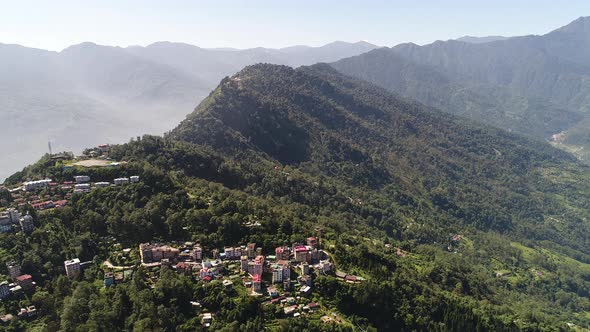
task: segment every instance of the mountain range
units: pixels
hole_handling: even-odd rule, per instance
[[[541,36],[533,35],[494,40],[481,43],[463,39],[436,42],[427,45],[403,44],[390,48],[381,48],[362,55],[338,61],[332,65],[342,72],[377,84],[391,91],[446,111],[542,140],[552,140],[554,144],[574,153],[584,160],[588,160],[590,117],[590,27],[590,17],[582,17],[567,25]]]
[[[58,182],[68,181],[75,175],[86,175],[96,181],[138,174],[140,182],[123,186],[112,186],[73,196],[67,207],[38,214],[37,228],[31,236],[0,237],[3,259],[18,257],[48,293],[41,318],[48,324],[58,322],[63,330],[103,326],[105,330],[199,329],[189,301],[199,300],[205,310],[216,314],[210,330],[251,331],[280,326],[280,331],[390,331],[394,330],[487,331],[555,331],[589,325],[590,255],[590,168],[563,151],[543,142],[447,113],[394,94],[371,83],[344,75],[326,63],[294,68],[279,65],[256,64],[225,78],[182,122],[162,137],[147,135],[110,148],[109,157],[125,163],[110,168],[65,167],[47,157],[6,179],[9,187],[18,186],[23,180],[49,177]],[[300,296],[320,303],[322,314],[289,318],[279,305],[247,295],[240,281],[234,284],[237,292],[224,292],[219,281],[204,283],[162,268],[153,284],[141,267],[131,281],[106,289],[95,281],[104,277],[99,263],[110,256],[113,241],[123,248],[151,241],[195,241],[210,249],[255,241],[272,254],[277,246],[304,241],[319,226],[323,243],[337,269],[364,276],[363,282],[353,284],[337,280],[332,273],[313,275],[313,294]],[[77,257],[94,265],[85,269],[83,280],[69,284],[57,268],[73,247]],[[340,323],[326,326],[319,318],[334,312]],[[161,312],[175,313],[162,320]]]
[[[182,43],[158,42],[145,47],[114,47],[85,43],[69,47],[60,52],[54,52],[0,43],[0,121],[3,125],[0,147],[3,152],[0,180],[23,165],[32,161],[42,152],[47,151],[47,140],[51,141],[55,151],[68,150],[78,151],[85,147],[103,143],[116,143],[144,133],[161,133],[172,128],[225,76],[231,75],[250,63],[266,62],[296,66],[332,61],[366,52],[378,46],[363,42],[354,43],[336,42],[320,47],[297,46],[280,49],[257,48],[244,50],[230,49],[206,49]]]

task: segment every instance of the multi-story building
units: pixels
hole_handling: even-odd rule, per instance
[[[240,261],[240,270],[243,272],[247,272],[248,270],[248,256],[244,255],[242,255]]]
[[[254,258],[256,255],[256,244],[254,243],[247,243],[246,250],[247,248],[247,257],[250,258]]]
[[[286,291],[290,291],[291,289],[291,282],[290,278],[284,278],[283,281],[283,290]]]
[[[177,258],[179,254],[179,249],[175,248],[165,245],[152,244],[146,243],[141,243],[139,246],[140,256],[143,263],[159,262],[164,259],[173,260]]]
[[[240,248],[229,247],[225,247],[224,250],[224,252],[226,259],[231,260],[236,259],[240,257],[241,252]]]
[[[38,189],[47,187],[52,181],[51,179],[43,179],[45,180],[32,181],[24,182],[23,185],[23,189],[26,191],[32,191]]]
[[[252,261],[248,263],[248,273],[251,275],[261,275],[263,272],[264,256],[260,255],[259,255]]]
[[[21,218],[19,222],[21,229],[24,233],[29,233],[33,231],[34,227],[33,219],[31,215],[28,213],[22,218]]]
[[[6,264],[10,277],[14,280],[16,280],[17,277],[21,275],[21,273],[20,266],[15,262],[9,262]]]
[[[193,260],[198,261],[198,260],[202,260],[202,252],[203,252],[201,247],[199,246],[197,246],[193,248],[192,255]]]
[[[294,247],[295,255],[295,261],[300,262],[308,261],[308,252],[306,247],[301,245]]]
[[[118,178],[114,179],[114,184],[117,185],[122,185],[130,183],[129,178],[123,178]]]
[[[255,274],[257,275],[253,275],[252,280],[252,287],[254,292],[260,292],[261,290],[261,275],[259,274]]]
[[[3,299],[7,297],[11,294],[10,291],[9,283],[7,281],[3,281],[1,282],[0,283],[0,299]]]
[[[64,261],[64,265],[68,278],[73,278],[79,275],[80,271],[80,260],[77,258],[75,258],[70,260]]]
[[[7,215],[3,215],[5,216],[0,216],[0,233],[7,233],[11,232],[13,228],[13,224],[9,216]]]
[[[281,266],[274,266],[272,270],[272,283],[279,283],[283,281],[283,270]]]
[[[302,262],[300,266],[301,268],[301,274],[304,275],[309,275],[310,272],[309,265],[307,262]]]
[[[90,177],[86,175],[76,175],[78,176],[74,176],[75,182],[79,184],[81,183],[85,183],[90,181]]]
[[[13,208],[9,208],[6,212],[8,217],[9,217],[10,221],[14,224],[18,223],[20,219],[20,216],[19,211]]]
[[[281,247],[277,247],[275,250],[275,255],[277,260],[289,260],[290,252],[290,250],[288,246],[283,246]]]

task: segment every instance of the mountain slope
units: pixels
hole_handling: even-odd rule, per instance
[[[209,146],[216,150],[233,155],[252,150],[279,162],[293,165],[317,174],[335,177],[351,186],[363,186],[371,190],[379,190],[394,184],[404,191],[434,198],[434,192],[444,192],[444,209],[448,217],[488,229],[524,231],[528,224],[542,222],[544,213],[559,213],[552,208],[543,210],[558,203],[542,203],[533,193],[546,187],[535,185],[536,180],[544,184],[543,174],[550,169],[574,162],[571,157],[544,144],[536,143],[501,131],[477,126],[472,123],[426,109],[422,105],[401,100],[369,84],[344,77],[326,65],[295,70],[285,67],[260,65],[250,67],[227,79],[177,128],[171,132],[170,137]],[[584,250],[577,241],[567,242],[569,246]],[[570,230],[572,236],[580,230],[572,224]],[[498,217],[488,219],[485,211]],[[519,186],[528,188],[524,192]]]
[[[545,139],[557,132],[568,129],[583,117],[578,114],[560,107],[541,97],[527,97],[516,94],[504,87],[483,83],[474,83],[466,84],[462,81],[440,71],[434,66],[419,64],[398,54],[394,50],[382,48],[358,56],[340,60],[330,65],[341,72],[374,83],[391,91],[453,114],[461,116],[540,139]]]
[[[333,65],[347,74],[366,79],[383,87],[455,114],[466,115],[480,121],[542,139],[547,139],[558,133],[564,132],[561,143],[588,147],[590,143],[585,135],[578,134],[588,130],[587,126],[590,115],[590,64],[589,60],[590,34],[587,29],[590,18],[583,17],[562,28],[541,36],[524,36],[484,43],[468,43],[455,40],[438,41],[428,45],[402,44],[389,49],[377,50],[353,59],[343,60]],[[395,69],[397,64],[409,67],[427,68],[428,74],[416,75]],[[438,91],[438,86],[433,84],[431,76],[441,76],[453,85],[446,83],[441,87],[445,93],[432,98]],[[583,153],[577,156],[587,158]]]

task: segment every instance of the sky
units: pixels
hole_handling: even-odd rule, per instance
[[[549,1],[545,0],[518,1],[496,0],[492,1],[474,0],[389,0],[365,0],[361,1],[333,0],[247,0],[212,0],[208,1],[164,0],[0,0],[0,43],[12,43],[26,46],[59,51],[68,46],[88,41],[99,44],[120,46],[145,45],[158,41],[184,42],[204,47],[232,47],[236,48],[267,47],[277,48],[294,45],[318,46],[337,40],[353,42],[363,40],[382,46],[391,46],[404,42],[422,44],[465,36],[544,34],[581,16],[590,16],[590,0]]]

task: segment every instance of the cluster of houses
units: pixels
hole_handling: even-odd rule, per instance
[[[36,284],[33,280],[31,275],[27,274],[21,274],[21,270],[19,265],[14,262],[8,262],[6,265],[10,276],[13,282],[8,281],[4,281],[0,282],[0,300],[10,297],[18,298],[26,293],[28,294],[33,293],[36,287]]]
[[[104,188],[112,185],[121,186],[126,184],[139,182],[139,176],[134,176],[118,178],[114,179],[112,183],[103,181],[91,183],[88,175],[75,175],[73,181],[65,181],[61,183],[48,179],[24,182],[20,188],[9,190],[15,207],[22,208],[29,204],[36,210],[43,210],[62,207],[67,205],[72,195],[79,194],[88,193],[94,188]],[[42,190],[46,191],[39,193]]]
[[[278,298],[280,295],[275,285],[280,285],[283,291],[291,291],[295,284],[300,294],[306,294],[310,292],[312,287],[313,271],[320,274],[325,274],[331,272],[333,267],[326,253],[318,248],[318,243],[315,237],[309,237],[305,244],[294,244],[290,246],[281,246],[274,249],[274,255],[263,255],[263,247],[257,247],[255,243],[248,243],[242,246],[226,247],[222,250],[214,249],[210,251],[210,257],[205,257],[205,250],[199,245],[188,242],[178,248],[169,245],[144,243],[138,245],[142,264],[147,267],[165,264],[174,267],[178,273],[190,274],[203,281],[208,282],[215,279],[223,279],[224,273],[240,273],[246,276],[242,278],[245,286],[250,289],[253,295],[262,295],[265,289],[271,299]],[[226,279],[227,287],[231,287],[232,282]],[[269,283],[268,287],[262,287]]]
[[[19,229],[25,233],[28,234],[33,231],[34,227],[33,217],[27,212],[27,214],[21,217],[19,211],[13,208],[10,208],[0,213],[0,233],[8,233],[12,232],[16,229]]]

